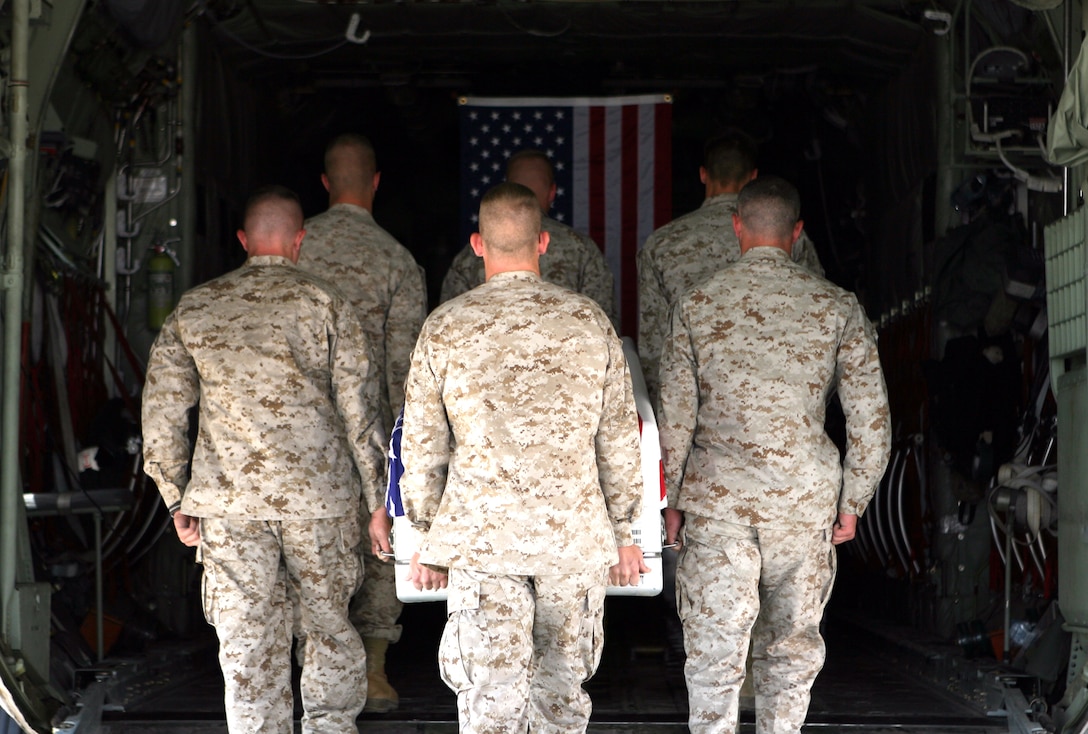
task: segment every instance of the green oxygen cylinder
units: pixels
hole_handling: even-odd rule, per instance
[[[174,280],[176,268],[176,264],[164,245],[154,245],[153,254],[147,263],[148,281],[147,324],[150,330],[159,330],[174,307]]]

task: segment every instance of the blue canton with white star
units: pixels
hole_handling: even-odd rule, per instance
[[[479,202],[486,191],[505,180],[506,161],[516,152],[529,148],[541,150],[552,160],[555,170],[557,193],[549,217],[570,225],[572,214],[571,196],[572,184],[572,116],[570,107],[478,107],[466,105],[461,108],[461,210],[462,214],[461,245],[467,246],[469,235],[477,230]]]

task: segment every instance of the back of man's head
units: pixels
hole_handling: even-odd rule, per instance
[[[523,185],[511,182],[505,182],[490,189],[481,200],[479,215],[479,231],[486,249],[504,257],[534,257],[541,230],[541,211],[533,191]]]
[[[542,211],[546,212],[550,209],[554,193],[554,169],[552,163],[546,154],[542,151],[534,149],[524,149],[511,156],[508,160],[506,170],[506,181],[520,184],[530,189],[536,196]]]
[[[737,214],[745,229],[754,235],[763,238],[779,240],[786,239],[792,244],[793,231],[800,218],[800,197],[797,189],[790,182],[775,176],[760,176],[745,185],[738,195],[737,202]]]
[[[330,196],[336,197],[345,193],[357,194],[371,191],[377,169],[376,156],[373,146],[368,138],[360,134],[348,133],[337,136],[326,147],[324,158],[324,171],[328,181]]]
[[[245,206],[243,223],[244,245],[249,255],[280,255],[290,257],[294,241],[303,228],[303,213],[299,198],[291,189],[276,184],[259,188],[251,194]]]
[[[756,169],[757,146],[754,140],[740,129],[730,128],[719,133],[708,140],[704,146],[703,167],[708,178],[719,185],[725,187],[731,186],[738,188],[744,185]]]

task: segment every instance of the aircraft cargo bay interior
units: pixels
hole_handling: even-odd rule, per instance
[[[145,468],[144,395],[153,345],[185,292],[240,268],[248,257],[238,238],[250,193],[272,183],[294,190],[306,219],[329,209],[325,147],[340,134],[366,135],[377,161],[371,215],[418,265],[428,312],[449,301],[447,278],[478,228],[481,196],[509,175],[506,161],[521,149],[543,151],[555,176],[545,216],[596,245],[611,282],[608,315],[624,345],[643,431],[643,520],[636,537],[661,592],[605,597],[601,663],[584,687],[592,701],[589,732],[686,731],[690,707],[675,580],[679,554],[665,542],[666,474],[654,427],[657,388],[643,379],[641,249],[655,231],[710,201],[704,146],[723,131],[741,131],[756,147],[754,180],[780,177],[797,187],[804,238],[824,280],[854,295],[873,326],[891,417],[890,458],[851,540],[838,546],[833,590],[820,624],[828,657],[813,686],[805,732],[1088,732],[1088,572],[1085,426],[1088,333],[1082,181],[1087,154],[1088,6],[1073,0],[100,0],[0,0],[0,255],[3,378],[0,402],[0,732],[226,732],[224,677],[202,601],[204,574],[197,550],[178,541],[172,511]],[[408,601],[399,615],[400,638],[380,650],[398,702],[358,716],[359,732],[457,731],[458,700],[439,674],[446,601]],[[844,457],[853,434],[851,404],[829,396],[825,431]],[[750,673],[740,693],[740,731],[755,732],[758,699]],[[292,663],[296,728],[303,724],[299,660]],[[196,410],[182,432],[197,442]],[[543,516],[521,536],[545,532]]]

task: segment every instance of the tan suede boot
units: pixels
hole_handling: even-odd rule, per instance
[[[386,713],[396,710],[399,704],[399,696],[389,683],[385,671],[385,660],[389,641],[381,638],[363,638],[366,655],[366,661],[368,692],[363,711],[370,713]]]

